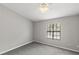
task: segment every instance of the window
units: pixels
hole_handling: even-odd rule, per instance
[[[49,24],[48,26],[47,35],[48,33],[48,38],[55,39],[59,39],[57,40],[61,39],[61,25],[57,23],[55,24]]]

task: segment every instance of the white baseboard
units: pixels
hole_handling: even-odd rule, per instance
[[[79,53],[79,51],[74,49],[72,49],[65,47],[55,45],[51,45],[43,42],[35,41],[36,42],[47,45],[53,47],[55,47],[67,50]]]
[[[4,51],[0,52],[0,55],[7,52],[20,47],[33,42],[34,41],[28,41],[30,42],[26,42],[18,44],[14,47],[11,48]]]
[[[79,52],[79,51],[72,49],[68,48],[55,45],[52,45],[45,43],[37,41],[32,41],[28,42],[26,44],[26,42],[22,44],[18,44],[17,46],[10,49],[8,49],[4,51],[0,52],[0,55],[7,52],[20,47],[30,43],[35,42],[47,45],[53,47],[51,46],[57,47],[62,49],[71,50],[69,51]]]

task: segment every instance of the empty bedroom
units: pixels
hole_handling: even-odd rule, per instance
[[[0,55],[79,55],[79,3],[0,3]]]

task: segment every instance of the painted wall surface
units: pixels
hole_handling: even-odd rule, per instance
[[[32,26],[32,21],[29,20],[24,18],[16,13],[15,13],[8,9],[0,5],[0,53],[7,50],[17,46],[20,45],[24,44],[25,42],[26,44],[32,42],[32,29],[33,31]]]
[[[76,16],[65,17],[57,19],[53,19],[46,21],[48,20],[44,21],[40,21],[35,23],[34,26],[34,33],[35,31],[34,35],[35,33],[34,37],[35,41],[39,42],[53,46],[56,46],[62,48],[68,49],[79,52],[79,15],[74,15]],[[61,25],[61,40],[56,40],[48,39],[47,36],[47,25],[51,23],[60,23]]]

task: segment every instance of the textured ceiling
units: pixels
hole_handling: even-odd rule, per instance
[[[32,20],[33,21],[45,20],[50,19],[57,18],[61,17],[74,15],[79,14],[79,3],[49,3],[48,6],[49,4],[49,8],[48,12],[44,13],[40,12],[39,7],[40,3],[3,3],[5,4],[1,4],[7,7],[17,13],[27,18]]]

